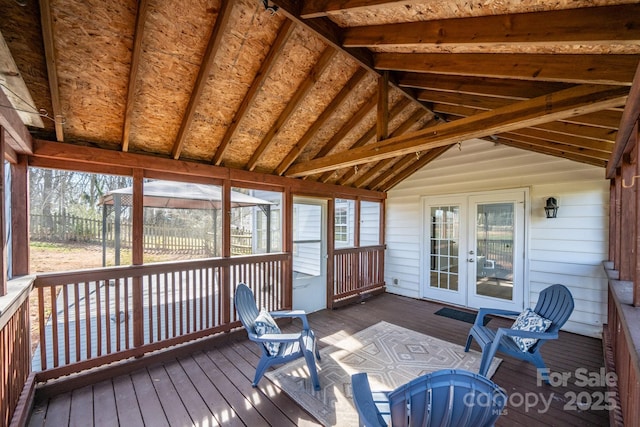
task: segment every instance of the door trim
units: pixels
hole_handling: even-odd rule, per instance
[[[430,278],[428,265],[430,252],[430,243],[427,235],[428,231],[426,227],[430,222],[430,206],[437,205],[441,200],[443,205],[452,205],[463,198],[461,208],[467,218],[462,225],[465,242],[461,242],[458,255],[461,260],[467,258],[462,255],[466,255],[470,231],[469,218],[470,201],[471,197],[484,196],[499,199],[501,194],[521,192],[524,200],[523,217],[522,248],[523,252],[521,260],[522,264],[522,307],[530,306],[529,260],[530,218],[530,189],[526,186],[516,188],[462,193],[429,195],[420,197],[421,220],[420,225],[420,243],[419,292],[420,298],[441,301],[449,304],[472,308],[469,304],[469,291],[465,290],[459,300],[438,298],[436,291],[436,296],[428,292]],[[464,282],[466,288],[467,278],[466,269],[461,269],[459,280]],[[463,248],[466,253],[461,253]]]

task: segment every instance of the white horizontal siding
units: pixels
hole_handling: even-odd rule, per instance
[[[414,297],[420,297],[421,271],[420,267],[422,222],[421,198],[425,196],[461,194],[515,188],[529,188],[526,262],[525,285],[525,305],[534,306],[541,290],[554,283],[562,283],[572,291],[576,306],[574,312],[564,329],[572,332],[599,337],[606,319],[607,282],[601,264],[608,256],[608,183],[604,177],[604,169],[477,140],[463,142],[460,151],[456,146],[387,193],[385,279],[389,292]],[[543,209],[545,198],[555,196],[559,202],[558,219],[545,219]]]

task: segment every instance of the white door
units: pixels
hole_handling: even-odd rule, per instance
[[[327,254],[326,235],[327,201],[323,200],[296,198],[294,199],[293,214],[293,309],[301,309],[309,313],[320,310],[325,309],[327,296],[326,263]]]
[[[424,249],[425,270],[423,292],[424,297],[473,308],[492,307],[520,311],[524,304],[524,254],[525,204],[526,194],[524,190],[444,197],[425,198],[425,220]]]

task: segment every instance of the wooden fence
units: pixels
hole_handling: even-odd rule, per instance
[[[150,253],[181,253],[199,255],[204,255],[210,257],[219,256],[219,249],[221,245],[221,231],[218,236],[207,227],[180,227],[168,225],[160,225],[146,224],[143,229],[144,251]],[[87,219],[71,215],[53,214],[48,216],[36,214],[30,214],[30,240],[35,241],[70,242],[97,244],[103,244],[103,224],[102,220]],[[108,246],[112,247],[117,237],[121,248],[132,248],[132,224],[123,220],[117,233],[113,222],[107,222],[104,238]],[[233,255],[247,255],[252,253],[252,234],[235,233],[231,237],[231,249]]]
[[[238,326],[233,303],[234,286],[242,281],[252,287],[259,305],[269,310],[282,309],[290,297],[285,295],[284,264],[290,260],[289,254],[270,254],[268,255],[211,259],[150,265],[109,268],[39,275],[34,284],[37,291],[40,343],[33,362],[38,381],[42,381],[167,347],[232,329]]]

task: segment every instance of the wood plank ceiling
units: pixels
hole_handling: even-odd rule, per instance
[[[471,144],[480,139],[605,168],[612,150],[623,109],[640,56],[640,5],[635,2],[596,0],[522,0],[517,2],[452,0],[445,2],[399,0],[194,0],[186,3],[178,0],[0,0],[3,16],[0,20],[0,83],[6,96],[36,139],[94,146],[381,191],[386,191],[458,143]],[[9,138],[13,150],[29,153],[32,148]]]

